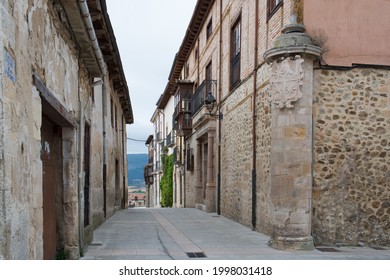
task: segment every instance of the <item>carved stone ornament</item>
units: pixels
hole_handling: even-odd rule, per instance
[[[294,57],[289,57],[280,61],[276,61],[272,63],[271,67],[270,90],[270,101],[275,104],[277,108],[293,108],[292,102],[295,102],[301,98],[302,98],[301,88],[303,84],[304,72],[303,74],[302,63],[305,61],[298,55]]]

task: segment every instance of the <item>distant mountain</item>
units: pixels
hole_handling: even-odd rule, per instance
[[[128,185],[136,187],[141,188],[145,187],[144,176],[144,167],[148,162],[148,154],[127,154],[128,172]]]

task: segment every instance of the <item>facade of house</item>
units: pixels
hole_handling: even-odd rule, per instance
[[[55,259],[57,254],[64,255],[71,259],[78,259],[87,245],[92,241],[92,231],[118,210],[127,206],[126,124],[134,123],[130,98],[112,28],[104,0],[96,1],[9,1],[0,2],[0,194],[0,259]]]
[[[146,141],[146,143],[149,147],[148,154],[149,152],[149,158],[153,158],[153,173],[154,175],[152,189],[153,187],[153,203],[154,207],[161,207],[161,187],[160,185],[163,174],[162,157],[164,153],[168,156],[173,154],[176,140],[176,135],[173,129],[172,117],[174,110],[174,100],[173,96],[161,95],[160,98],[156,104],[156,109],[151,119],[154,129],[153,141]],[[176,187],[174,179],[174,193]]]
[[[129,208],[140,207],[146,207],[147,205],[147,197],[146,193],[142,193],[135,191],[131,191],[129,188],[128,199],[128,206]]]
[[[149,151],[149,158],[153,158],[153,172],[152,170],[153,178],[153,183],[150,187],[151,198],[150,207],[154,207],[158,208],[161,207],[160,186],[160,182],[162,175],[161,155],[162,153],[162,142],[164,138],[163,134],[165,130],[163,129],[164,121],[164,114],[160,111],[156,109],[151,119],[152,124],[153,122],[154,133],[152,142],[149,144],[152,148]]]
[[[270,236],[270,246],[282,249],[310,250],[316,245],[350,244],[389,245],[390,185],[390,141],[390,51],[386,46],[389,39],[389,19],[386,15],[390,10],[388,1],[379,0],[371,1],[257,0],[242,1],[220,0],[198,0],[187,31],[173,64],[168,83],[162,98],[175,98],[173,126],[178,138],[176,144],[179,167],[174,177],[184,179],[183,205],[217,213]]]

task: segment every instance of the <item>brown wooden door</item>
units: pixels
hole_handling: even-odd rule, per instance
[[[43,239],[44,259],[56,259],[56,225],[55,202],[56,193],[55,190],[56,181],[55,174],[55,162],[54,139],[54,129],[53,124],[43,117],[42,120],[41,136],[42,142],[41,156],[43,167]]]

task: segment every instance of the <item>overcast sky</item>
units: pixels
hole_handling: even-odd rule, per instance
[[[166,86],[174,58],[181,44],[196,4],[196,0],[106,0],[108,13],[114,30],[130,94],[135,123],[127,126],[127,137],[143,141],[139,142],[127,140],[127,153],[147,153],[145,141],[149,135],[153,134],[153,126],[150,120],[156,108],[156,104]]]

